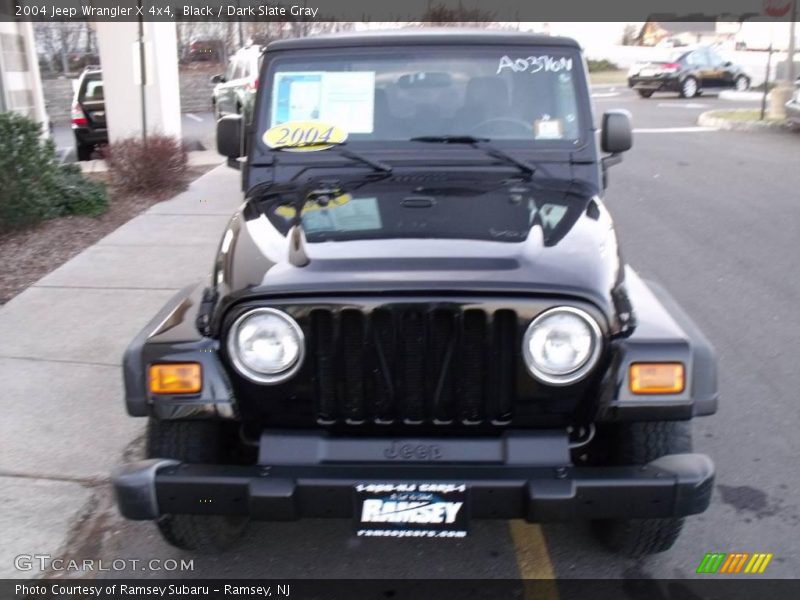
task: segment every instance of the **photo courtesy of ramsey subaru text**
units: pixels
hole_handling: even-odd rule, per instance
[[[639,276],[627,263],[604,200],[610,170],[633,145],[630,115],[617,109],[593,116],[586,62],[573,39],[502,31],[411,31],[337,34],[271,42],[263,54],[251,116],[218,103],[217,148],[241,174],[245,201],[231,219],[221,239],[208,279],[177,294],[132,341],[124,356],[125,400],[129,415],[148,419],[147,460],[120,465],[112,476],[118,507],[130,519],[154,520],[167,542],[184,549],[215,552],[232,545],[252,520],[352,519],[358,536],[464,538],[474,520],[587,521],[600,542],[620,554],[638,556],[669,550],[688,517],[709,507],[715,471],[710,457],[692,452],[690,420],[717,412],[716,357],[708,340],[665,289]],[[631,85],[644,87],[643,69]]]

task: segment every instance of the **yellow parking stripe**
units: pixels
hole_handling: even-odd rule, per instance
[[[525,586],[525,598],[540,600],[558,600],[558,594],[553,566],[551,562],[542,530],[539,525],[528,523],[522,520],[513,520],[508,523],[516,554],[517,563],[521,580],[551,580],[547,582],[537,582],[533,585]]]
[[[770,553],[765,555],[764,559],[759,568],[758,573],[763,573],[765,570],[770,561],[774,554]]]

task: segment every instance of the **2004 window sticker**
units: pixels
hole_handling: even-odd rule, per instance
[[[526,73],[534,74],[542,72],[551,72],[555,73],[565,71],[571,71],[573,67],[573,59],[568,57],[556,57],[547,55],[512,58],[506,54],[500,58],[496,74],[500,74],[508,69],[515,73]]]

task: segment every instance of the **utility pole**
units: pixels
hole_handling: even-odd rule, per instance
[[[788,51],[786,57],[786,71],[785,80],[775,81],[779,84],[770,92],[770,102],[769,117],[775,119],[786,119],[786,112],[785,105],[794,92],[794,81],[796,77],[796,70],[794,67],[794,56],[796,47],[795,42],[795,32],[797,16],[797,0],[791,0],[780,7],[781,14],[774,15],[784,17],[788,12],[789,16],[789,36]]]
[[[141,111],[142,133],[142,139],[145,144],[147,143],[147,127],[146,104],[146,60],[145,51],[144,28],[143,18],[140,14],[138,17],[138,44],[139,56],[140,78],[140,97]],[[142,0],[138,0],[137,5],[141,10],[142,4]]]
[[[796,30],[798,15],[798,0],[794,0],[792,4],[789,27],[790,34],[789,39],[787,61],[787,83],[791,86],[793,86],[797,76],[794,59],[796,48]]]

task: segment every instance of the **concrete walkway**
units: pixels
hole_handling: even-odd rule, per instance
[[[120,363],[124,350],[133,337],[177,290],[208,275],[216,247],[230,215],[241,201],[238,172],[221,165],[193,182],[187,192],[150,208],[36,283],[0,308],[0,411],[0,529],[4,541],[0,546],[0,578],[25,578],[39,575],[38,570],[17,571],[13,559],[20,554],[48,554],[62,557],[77,526],[93,511],[98,489],[105,489],[111,468],[122,461],[124,453],[138,451],[145,420],[128,417],[124,409]]]

